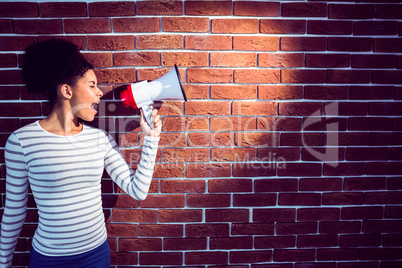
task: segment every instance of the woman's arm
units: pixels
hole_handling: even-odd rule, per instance
[[[136,200],[144,200],[147,196],[150,184],[152,179],[157,151],[158,147],[159,137],[161,130],[161,121],[156,110],[153,110],[153,116],[155,128],[151,129],[146,122],[142,113],[141,114],[141,126],[145,134],[142,152],[141,159],[136,171],[134,172],[121,155],[117,143],[109,136],[109,140],[110,148],[109,146],[105,159],[105,168],[112,180],[116,182],[119,187]]]
[[[6,199],[4,212],[1,225],[0,250],[0,267],[10,267],[12,262],[13,255],[26,215],[28,188],[28,175],[25,158],[22,147],[18,138],[15,134],[12,134],[7,141],[5,149],[6,171]]]

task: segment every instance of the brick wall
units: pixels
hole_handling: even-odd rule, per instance
[[[402,37],[402,5],[396,0],[273,1],[116,1],[0,2],[0,163],[1,167],[0,190],[3,207],[5,187],[4,145],[9,134],[19,127],[44,117],[50,111],[47,102],[28,94],[21,81],[21,59],[26,45],[51,37],[64,38],[76,43],[95,65],[97,77],[105,93],[95,125],[107,130],[116,137],[127,160],[135,167],[139,160],[142,136],[138,128],[138,111],[124,108],[119,99],[121,88],[131,82],[156,79],[171,69],[174,64],[178,65],[189,102],[170,101],[158,106],[164,125],[154,178],[148,198],[140,203],[129,198],[105,175],[102,181],[104,207],[114,267],[270,267],[295,268],[400,267],[402,239]],[[35,205],[31,195],[27,219],[17,247],[15,266],[24,266],[28,263],[30,244],[37,220]]]

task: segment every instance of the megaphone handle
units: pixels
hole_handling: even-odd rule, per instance
[[[141,107],[142,110],[145,118],[151,129],[154,129],[155,128],[153,120],[151,118],[152,113],[152,109],[148,106],[144,106],[146,107]]]

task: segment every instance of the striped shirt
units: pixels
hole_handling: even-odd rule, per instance
[[[14,250],[24,222],[26,214],[29,183],[37,205],[39,217],[39,223],[32,242],[33,247],[39,252],[45,255],[52,256],[74,255],[89,251],[102,244],[107,237],[101,198],[101,179],[104,168],[114,182],[129,195],[138,200],[143,200],[147,195],[152,178],[159,138],[145,136],[141,160],[136,171],[133,171],[120,154],[118,146],[111,136],[101,130],[85,125],[79,134],[68,136],[55,135],[44,130],[37,121],[19,129],[10,135],[5,148],[6,170],[6,203],[1,225],[0,250],[0,267],[7,267],[11,265]]]

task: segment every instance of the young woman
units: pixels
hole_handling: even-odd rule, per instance
[[[38,207],[39,221],[32,243],[30,267],[70,267],[110,267],[110,254],[101,202],[101,178],[104,168],[116,184],[134,199],[143,200],[147,195],[152,177],[161,127],[161,122],[156,110],[153,110],[155,129],[150,129],[142,114],[140,123],[145,136],[141,160],[135,173],[120,155],[118,146],[111,136],[99,129],[83,124],[81,120],[92,121],[97,113],[96,108],[103,94],[97,86],[97,79],[92,66],[86,60],[75,45],[64,41],[53,39],[29,46],[24,56],[23,77],[28,89],[35,93],[46,94],[53,107],[52,111],[46,118],[22,127],[10,135],[5,147],[6,171],[6,203],[1,225],[0,250],[0,267],[11,267],[13,253],[25,219],[29,185]]]

